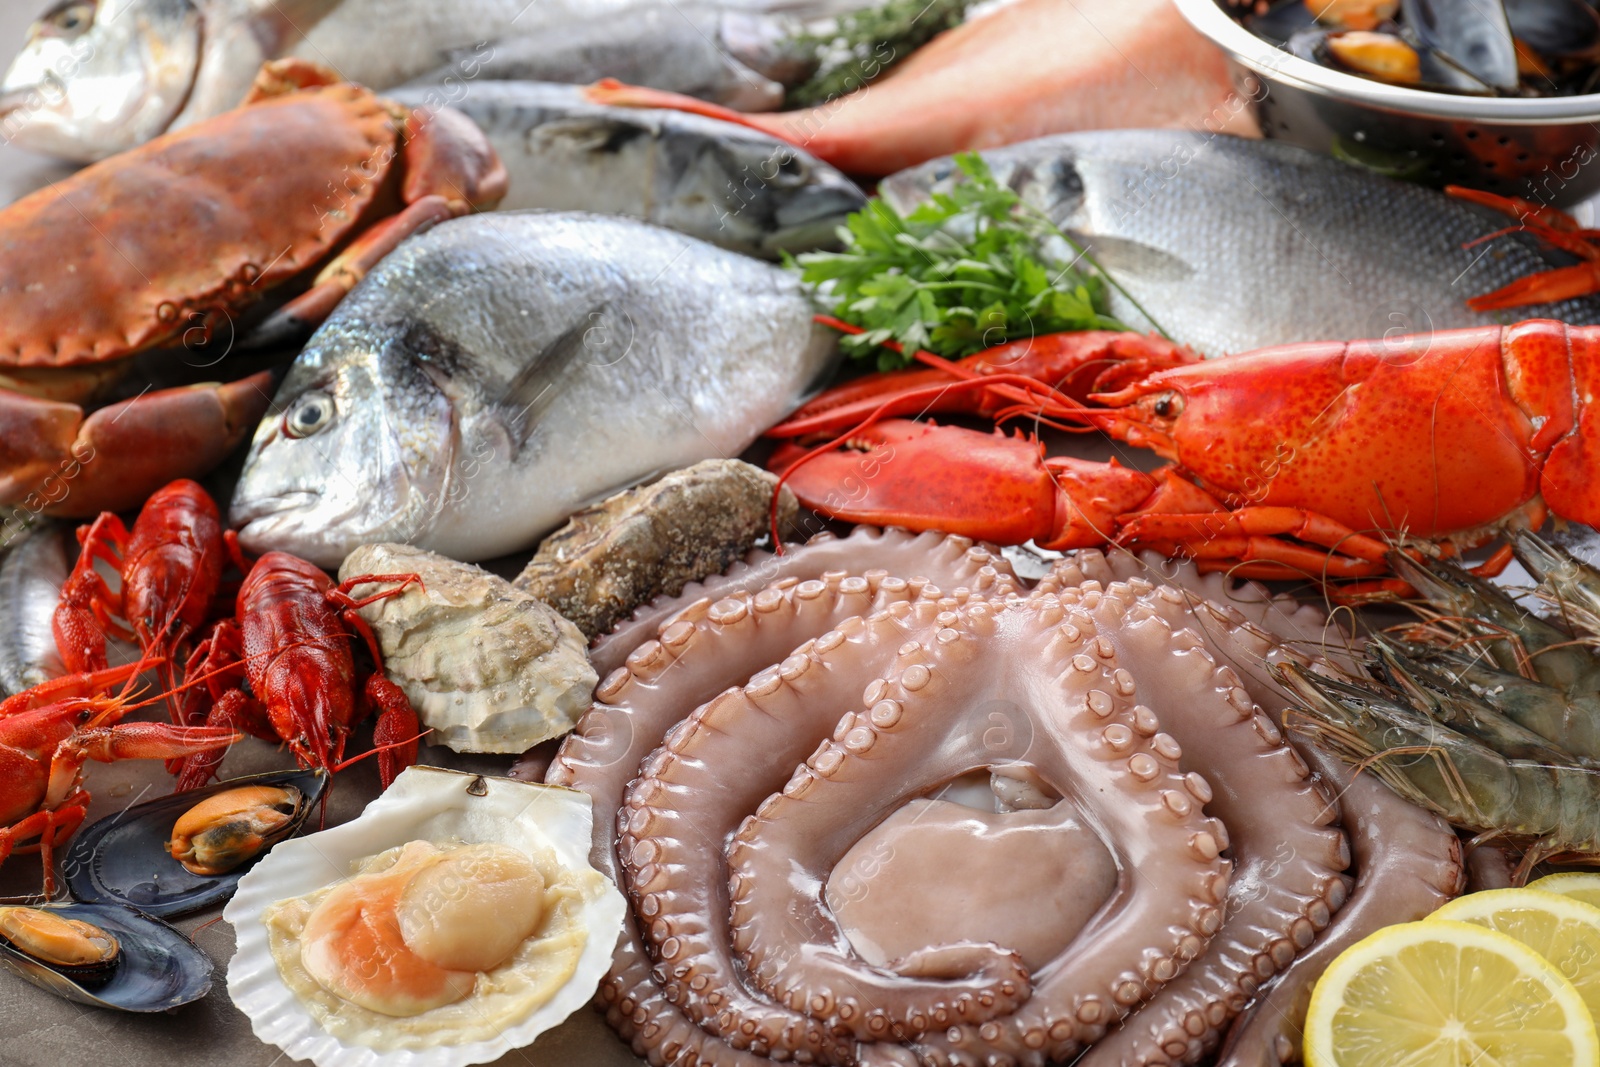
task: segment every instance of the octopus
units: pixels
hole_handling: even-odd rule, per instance
[[[1223,1048],[1230,1067],[1290,1061],[1310,985],[1338,949],[1382,925],[1418,917],[1461,889],[1461,855],[1449,827],[1284,735],[1284,699],[1262,668],[1275,658],[1342,667],[1320,613],[1188,568],[1089,551],[1067,558],[1030,590],[994,552],[961,538],[862,528],[774,556],[762,554],[641,610],[591,650],[603,677],[592,706],[552,762],[547,780],[588,792],[598,814],[591,862],[625,889],[631,912],[597,1001],[613,1028],[652,1064],[758,1066],[769,1061],[895,1067],[1193,1064]]]

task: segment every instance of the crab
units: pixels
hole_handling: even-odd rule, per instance
[[[302,59],[265,64],[241,107],[148,142],[0,209],[0,505],[25,503],[31,511],[72,518],[130,509],[172,479],[204,475],[250,433],[268,405],[272,386],[267,372],[236,382],[154,390],[90,413],[85,408],[125,375],[139,352],[182,347],[211,354],[248,331],[258,339],[299,337],[326,317],[347,291],[404,238],[443,220],[496,205],[507,189],[505,170],[482,131],[452,109],[405,109]],[[263,319],[250,312],[273,292],[302,290]]]

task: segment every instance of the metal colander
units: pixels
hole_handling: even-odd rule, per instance
[[[1289,54],[1248,31],[1216,0],[1173,0],[1186,19],[1227,54],[1237,90],[1250,105],[1265,135],[1430,185],[1461,184],[1554,206],[1570,206],[1600,191],[1600,94],[1539,98],[1487,98],[1453,95],[1385,84],[1330,69]]]

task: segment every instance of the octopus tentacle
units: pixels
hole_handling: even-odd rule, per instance
[[[1334,758],[1306,745],[1302,750],[1308,762],[1337,791],[1339,811],[1352,840],[1357,878],[1349,900],[1312,948],[1296,959],[1233,1026],[1219,1054],[1217,1067],[1278,1067],[1299,1057],[1302,1029],[1313,985],[1335,958],[1351,946],[1382,927],[1421,919],[1461,893],[1466,879],[1459,840],[1442,819],[1407,802],[1371,774],[1354,775]]]
[[[642,624],[632,628],[634,647],[612,646],[619,664],[602,676],[594,705],[564,742],[546,780],[588,792],[597,812],[591,861],[599,871],[621,884],[615,820],[600,813],[619,811],[627,787],[644,759],[691,709],[787,655],[797,645],[858,614],[932,594],[927,581],[872,571],[853,577],[830,571],[823,583],[834,591],[807,603],[831,610],[810,612],[803,627],[790,616],[769,619],[801,583],[793,574],[769,588],[735,594],[714,603],[704,595],[679,598],[661,616],[667,623],[647,632]],[[770,1049],[743,1039],[725,1043],[687,1019],[658,982],[631,910],[597,1000],[612,1027],[654,1066],[755,1067],[767,1058],[812,1061],[824,1047],[843,1059],[849,1049],[805,1020],[798,1040]],[[965,538],[869,531],[836,542],[895,545],[908,552],[910,543],[939,566],[905,567],[914,574],[938,570],[953,586],[986,588],[1000,596],[1017,588],[1005,562]],[[819,566],[839,560],[821,547],[800,549]],[[741,635],[737,641],[699,641],[698,636],[733,628]],[[680,621],[694,632],[679,628],[667,634]]]
[[[860,699],[859,676],[884,669],[938,618],[949,617],[965,596],[897,604],[866,618],[855,618],[794,651],[782,662],[698,708],[668,735],[666,743],[645,762],[641,776],[627,792],[618,847],[638,912],[651,919],[644,932],[669,978],[668,996],[681,991],[687,1014],[727,1035],[748,1032],[751,1012],[724,992],[741,982],[727,924],[729,885],[722,844],[765,796],[782,786],[797,766],[838,721],[839,711]],[[919,1031],[950,1012],[978,1021],[1009,1011],[1029,993],[1025,968],[1004,949],[973,946],[962,961],[976,965],[970,976],[855,975],[852,982],[816,989],[813,996],[827,1008],[810,1012],[830,1032],[845,1032],[875,1041],[908,1029]],[[727,767],[739,767],[736,779],[724,773]]]
[[[597,812],[619,811],[625,790],[643,759],[689,708],[780,658],[812,633],[795,626],[792,612],[779,619],[775,613],[800,583],[792,578],[777,588],[703,604],[692,603],[657,639],[643,643],[597,687],[595,704],[564,743],[546,780],[586,791],[593,798]],[[631,912],[619,941],[612,970],[598,992],[610,1023],[655,1065],[691,1059],[700,1063],[750,1067],[762,1060],[720,1041],[683,1017],[655,980],[641,937]],[[820,632],[859,613],[921,596],[925,587],[893,576],[834,578],[831,596],[810,599],[809,630]],[[597,816],[591,860],[597,869],[621,884],[615,819]],[[849,1052],[807,1020],[793,1049],[771,1050],[813,1060],[825,1047],[843,1059]],[[745,640],[736,643],[697,640],[701,636],[735,627]]]
[[[755,549],[725,572],[686,585],[678,596],[652,600],[595,642],[590,651],[592,665],[602,677],[619,666],[632,650],[653,637],[678,611],[701,600],[711,601],[742,593],[752,593],[786,579],[813,580],[832,570],[855,575],[878,569],[905,579],[920,578],[952,591],[963,586],[975,571],[986,565],[1014,580],[1009,564],[996,553],[963,537],[932,532],[912,533],[901,529],[858,526],[845,538],[822,532],[801,546],[787,546],[783,556]]]
[[[1206,808],[1229,828],[1234,871],[1225,923],[1204,953],[1119,1028],[1097,1043],[1078,1063],[1083,1067],[1193,1064],[1218,1045],[1226,1027],[1259,991],[1260,985],[1309,947],[1345,901],[1346,885],[1341,873],[1351,862],[1345,834],[1331,824],[1336,814],[1303,762],[1273,722],[1256,707],[1229,666],[1219,666],[1194,624],[1184,593],[1134,578],[1109,586],[1104,595],[1130,601],[1126,623],[1108,632],[1113,643],[1139,662],[1156,718],[1184,749],[1184,767],[1203,768],[1216,793]],[[1091,595],[1099,583],[1081,584],[1079,596]],[[1195,700],[1199,693],[1216,693],[1221,700]],[[1177,653],[1161,655],[1168,645]]]
[[[846,717],[829,740],[741,830],[731,856],[737,912],[753,970],[768,970],[777,988],[807,1004],[834,979],[835,961],[804,948],[806,934],[822,916],[817,882],[855,838],[913,796],[972,769],[1015,763],[1030,765],[1050,787],[1089,811],[1103,842],[1117,855],[1122,872],[1111,899],[1065,951],[1034,974],[1034,995],[1011,1014],[977,1026],[953,1020],[947,1031],[913,1043],[925,1063],[1018,1062],[1037,1064],[1069,1057],[1198,954],[1220,924],[1228,870],[1225,830],[1193,798],[1203,781],[1178,769],[1179,748],[1167,734],[1141,734],[1134,679],[1086,612],[1045,597],[1004,604],[972,604],[906,649],[888,679],[873,688],[870,708]],[[780,879],[785,870],[806,872],[803,878]],[[796,914],[798,924],[774,920]]]

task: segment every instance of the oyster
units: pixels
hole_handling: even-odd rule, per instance
[[[179,931],[134,909],[114,904],[57,903],[34,907],[0,907],[0,963],[36,986],[78,1003],[131,1012],[164,1012],[203,997],[211,987],[212,962]]]
[[[587,796],[570,790],[419,766],[408,769],[352,823],[280,845],[243,880],[223,916],[236,927],[238,949],[229,969],[228,990],[259,1038],[322,1067],[380,1064],[402,1051],[412,1067],[447,1067],[491,1061],[529,1042],[588,1002],[609,965],[625,909],[620,892],[588,864],[593,821]],[[374,938],[386,954],[385,975],[359,965]]]
[[[429,740],[462,752],[519,754],[541,741],[567,733],[588,706],[597,675],[588,660],[585,639],[573,625],[540,600],[483,569],[416,548],[394,544],[374,544],[352,551],[340,568],[341,577],[360,574],[418,573],[424,585],[359,609],[379,640],[388,676],[401,687],[430,733]]]
[[[686,584],[724,571],[768,532],[770,508],[778,477],[737,459],[708,460],[669,474],[652,483],[622,492],[573,515],[565,526],[548,536],[513,584],[551,605],[591,639],[608,631],[636,608],[660,595],[677,596]],[[779,527],[791,524],[797,510],[796,500],[786,487],[779,496]]]
[[[75,835],[64,857],[63,868],[71,895],[79,901],[126,904],[153,916],[172,917],[196,911],[227,898],[255,856],[239,854],[253,844],[259,850],[297,831],[321,797],[328,780],[326,772],[314,770],[277,771],[235,779],[142,803],[96,822]],[[175,833],[197,808],[212,823],[201,838],[201,854],[214,862],[201,864],[202,870],[187,868],[169,853],[168,842],[193,837],[192,833]],[[270,791],[281,802],[285,791],[293,791],[300,798],[294,810],[281,819],[236,803],[240,797],[264,798],[265,792]],[[224,850],[234,853],[239,861],[224,871],[215,860],[215,854]],[[231,807],[238,818],[217,820],[213,817]],[[254,823],[256,840],[245,824]],[[234,803],[216,799],[232,794]]]

